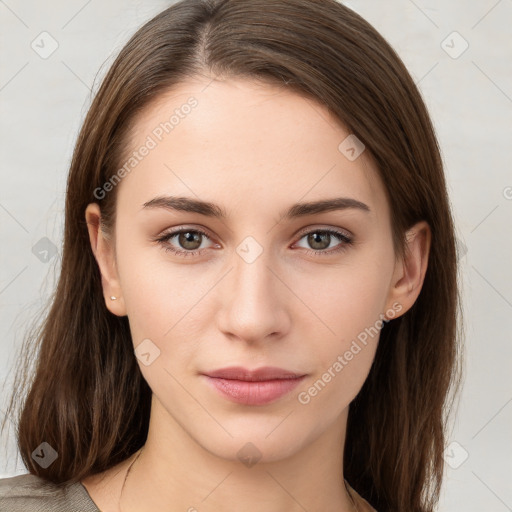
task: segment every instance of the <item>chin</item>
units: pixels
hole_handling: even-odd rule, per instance
[[[259,438],[252,438],[248,436],[244,438],[236,438],[224,443],[214,445],[210,442],[202,447],[216,457],[230,462],[234,462],[242,465],[248,468],[261,464],[277,462],[284,460],[298,452],[301,447],[301,443],[290,440],[287,444],[283,444],[281,439],[277,442],[269,441],[264,435]]]
[[[288,418],[281,425],[280,423],[286,415],[282,415],[278,418],[274,417],[270,429],[268,422],[257,422],[254,417],[248,415],[246,424],[251,428],[245,428],[238,423],[238,426],[224,422],[219,417],[219,422],[221,422],[233,437],[227,434],[220,426],[214,434],[211,430],[189,433],[194,440],[205,450],[214,456],[229,461],[238,462],[250,468],[255,464],[270,463],[284,460],[301,451],[305,446],[316,438],[315,432],[304,431],[304,425],[300,428]]]

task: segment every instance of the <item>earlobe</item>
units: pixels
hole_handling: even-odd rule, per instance
[[[98,203],[91,203],[86,207],[85,216],[92,250],[100,271],[104,298],[107,308],[114,314],[118,316],[125,316],[126,314],[124,302],[122,298],[122,293],[117,273],[113,248],[111,242],[105,238],[100,222],[101,218],[101,211]]]
[[[431,232],[430,227],[426,221],[421,221],[408,230],[406,234],[406,248],[403,259],[397,262],[388,298],[389,306],[397,301],[402,307],[399,314],[403,314],[411,308],[417,299],[421,291],[428,266],[428,259],[430,251],[431,241]]]

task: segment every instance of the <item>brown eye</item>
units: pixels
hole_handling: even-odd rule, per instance
[[[178,238],[178,242],[179,246],[185,249],[190,250],[197,250],[201,244],[202,234],[192,231],[185,232],[181,232],[177,234]]]
[[[306,237],[306,243],[313,249],[305,251],[314,255],[331,255],[344,250],[353,243],[353,239],[341,231],[326,229],[319,229],[302,234],[301,240]],[[341,242],[338,247],[332,250],[328,250],[333,239],[337,239]]]
[[[330,244],[331,238],[331,234],[325,233],[319,234],[322,232],[315,232],[307,235],[307,239],[309,244],[315,250],[323,250],[328,248]]]
[[[201,252],[200,249],[202,242],[205,238],[209,240],[210,238],[204,231],[197,229],[191,229],[185,228],[166,234],[160,238],[159,237],[156,241],[161,244],[166,251],[185,257],[190,256],[194,256]],[[171,244],[170,241],[173,239],[177,239],[177,241]]]

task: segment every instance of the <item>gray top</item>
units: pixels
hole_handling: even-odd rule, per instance
[[[30,474],[24,474],[0,480],[0,512],[101,512],[92,500],[85,487],[79,482],[73,484],[57,485],[37,476]]]

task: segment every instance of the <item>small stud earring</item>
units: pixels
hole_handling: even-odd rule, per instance
[[[117,300],[117,297],[113,296],[111,296],[110,299],[113,300]]]

